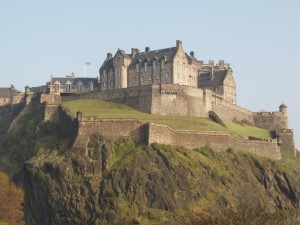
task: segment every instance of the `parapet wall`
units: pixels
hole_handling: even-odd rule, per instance
[[[231,146],[234,149],[242,150],[253,153],[257,155],[270,158],[274,160],[278,160],[281,159],[281,153],[276,140],[268,140],[264,141],[260,140],[245,140],[239,141],[229,134],[216,132],[179,131],[174,130],[165,125],[159,125],[151,123],[149,124],[145,124],[135,119],[100,119],[96,117],[88,117],[84,116],[79,112],[77,117],[78,125],[78,129],[74,124],[74,120],[62,118],[63,122],[67,124],[69,123],[74,125],[67,126],[66,132],[70,132],[70,130],[77,130],[77,136],[73,146],[75,148],[86,149],[88,141],[93,134],[97,134],[106,138],[107,139],[116,140],[125,137],[130,137],[135,141],[141,143],[152,143],[156,142],[161,144],[178,145],[191,149],[202,147],[206,144],[209,143],[212,149],[216,151],[224,151]],[[66,112],[62,111],[66,118],[68,117]]]
[[[233,104],[231,104],[222,100],[217,100],[219,101],[213,101],[212,106],[212,111],[214,111],[220,118],[233,121],[231,120],[235,119],[239,121],[246,120],[252,124],[254,124],[253,113],[250,111]]]
[[[281,112],[256,112],[258,113],[253,113],[254,121],[255,126],[272,131],[273,130],[277,132],[278,134],[281,130],[282,129],[288,129],[288,116]]]
[[[281,154],[276,139],[264,141],[257,141],[247,140],[239,141],[229,134],[216,132],[207,132],[185,131],[176,131],[165,125],[159,125],[151,123],[149,125],[149,132],[148,143],[154,143],[154,142],[171,145],[178,145],[183,146],[187,148],[192,149],[204,146],[205,144],[209,144],[212,149],[216,151],[224,151],[230,147],[234,149],[241,150],[256,154],[256,155],[270,158],[274,160],[278,160],[281,159]]]
[[[141,122],[135,119],[100,119],[96,117],[86,117],[79,113],[77,118],[78,122],[78,135],[74,144],[74,148],[85,148],[87,143],[89,139],[92,134],[98,134],[108,139],[115,140],[124,137],[131,137],[135,142],[144,143],[146,142],[147,134],[146,126]]]

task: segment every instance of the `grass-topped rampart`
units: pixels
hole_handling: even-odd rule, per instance
[[[101,118],[135,118],[145,123],[151,122],[154,123],[167,125],[172,128],[176,130],[185,130],[208,131],[214,131],[227,132],[231,134],[236,137],[241,137],[250,136],[260,138],[270,138],[269,132],[266,130],[252,126],[244,124],[239,124],[229,121],[224,121],[226,128],[208,119],[204,118],[193,117],[179,116],[171,116],[157,115],[144,113],[130,107],[126,105],[122,104],[107,102],[101,100],[91,99],[86,99],[82,100],[77,100],[64,102],[62,106],[68,110],[74,118],[77,111],[81,111],[85,116],[95,116]]]

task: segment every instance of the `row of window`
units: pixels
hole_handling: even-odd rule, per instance
[[[116,68],[115,70],[115,74],[116,76],[121,77],[122,73],[121,68]],[[111,68],[110,67],[109,74],[107,75],[112,76],[113,76],[113,69]],[[106,70],[103,70],[103,77],[106,77],[107,73]]]
[[[82,91],[82,86],[83,86],[82,84],[78,84],[75,86],[70,84],[66,84],[65,87],[66,87],[66,91],[70,91],[75,88],[77,88],[78,91]],[[60,90],[61,86],[59,83],[55,83],[57,84],[54,84],[55,90],[58,91]],[[92,83],[88,85],[89,91],[93,91],[94,90],[94,86]]]
[[[108,75],[106,70],[103,70],[103,77],[104,77],[108,76],[106,75],[113,76],[113,68],[110,68],[109,71]],[[122,74],[121,69],[122,68],[116,68],[115,71],[115,75],[119,76],[120,78]],[[144,71],[147,71],[148,69],[148,64],[146,61],[144,64]],[[140,70],[140,65],[138,62],[136,65],[136,72],[139,72]],[[156,63],[155,60],[152,64],[153,69],[156,69]],[[164,61],[161,61],[161,68],[164,68]]]
[[[147,71],[148,69],[148,62],[144,62],[144,71]],[[136,66],[136,72],[139,72],[140,70],[140,63],[137,63]],[[157,65],[156,61],[153,61],[152,66],[153,69],[156,69],[156,65]],[[164,61],[161,61],[161,67],[163,70],[164,66]]]

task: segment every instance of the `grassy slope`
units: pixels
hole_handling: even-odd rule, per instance
[[[155,115],[151,114],[143,113],[128,106],[122,104],[112,103],[94,99],[87,99],[83,100],[78,100],[70,101],[63,103],[63,107],[68,109],[74,118],[77,111],[81,111],[85,116],[96,116],[100,118],[135,118],[145,123],[150,122],[168,125],[174,129],[181,130],[188,130],[211,131],[219,131],[228,132],[237,137],[251,136],[261,138],[269,138],[269,132],[266,130],[251,126],[245,125],[240,125],[229,121],[225,121],[226,128],[205,118],[188,117],[176,116],[171,116]]]

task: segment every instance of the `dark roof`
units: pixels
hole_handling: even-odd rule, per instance
[[[201,73],[199,77],[198,84],[199,87],[202,88],[207,87],[211,87],[215,86],[222,85],[225,78],[227,74],[228,70],[216,70],[213,72],[213,76],[211,76],[211,72],[210,71],[204,72]]]
[[[106,59],[101,67],[99,71],[101,71],[103,69],[113,68],[113,58],[106,58]]]
[[[71,85],[77,85],[80,80],[83,84],[84,85],[88,85],[91,80],[94,84],[94,86],[98,86],[98,79],[96,78],[79,77],[52,77],[51,81],[53,85],[56,81],[57,81],[61,82],[59,83],[65,85],[67,81],[69,81],[73,84]]]
[[[287,108],[287,106],[286,105],[282,103],[279,107],[280,108]]]
[[[11,95],[11,88],[0,88],[0,97],[10,97]],[[13,88],[13,95],[15,95],[19,93],[21,92],[17,90],[18,89]]]
[[[0,88],[0,97],[10,97],[11,93],[11,88]]]
[[[154,59],[161,60],[164,56],[166,60],[166,62],[171,62],[174,57],[177,51],[177,48],[175,47],[171,47],[173,48],[169,48],[157,50],[146,52],[136,53],[131,63],[131,65],[134,65],[138,62],[136,61],[144,62],[147,60],[151,62]]]

